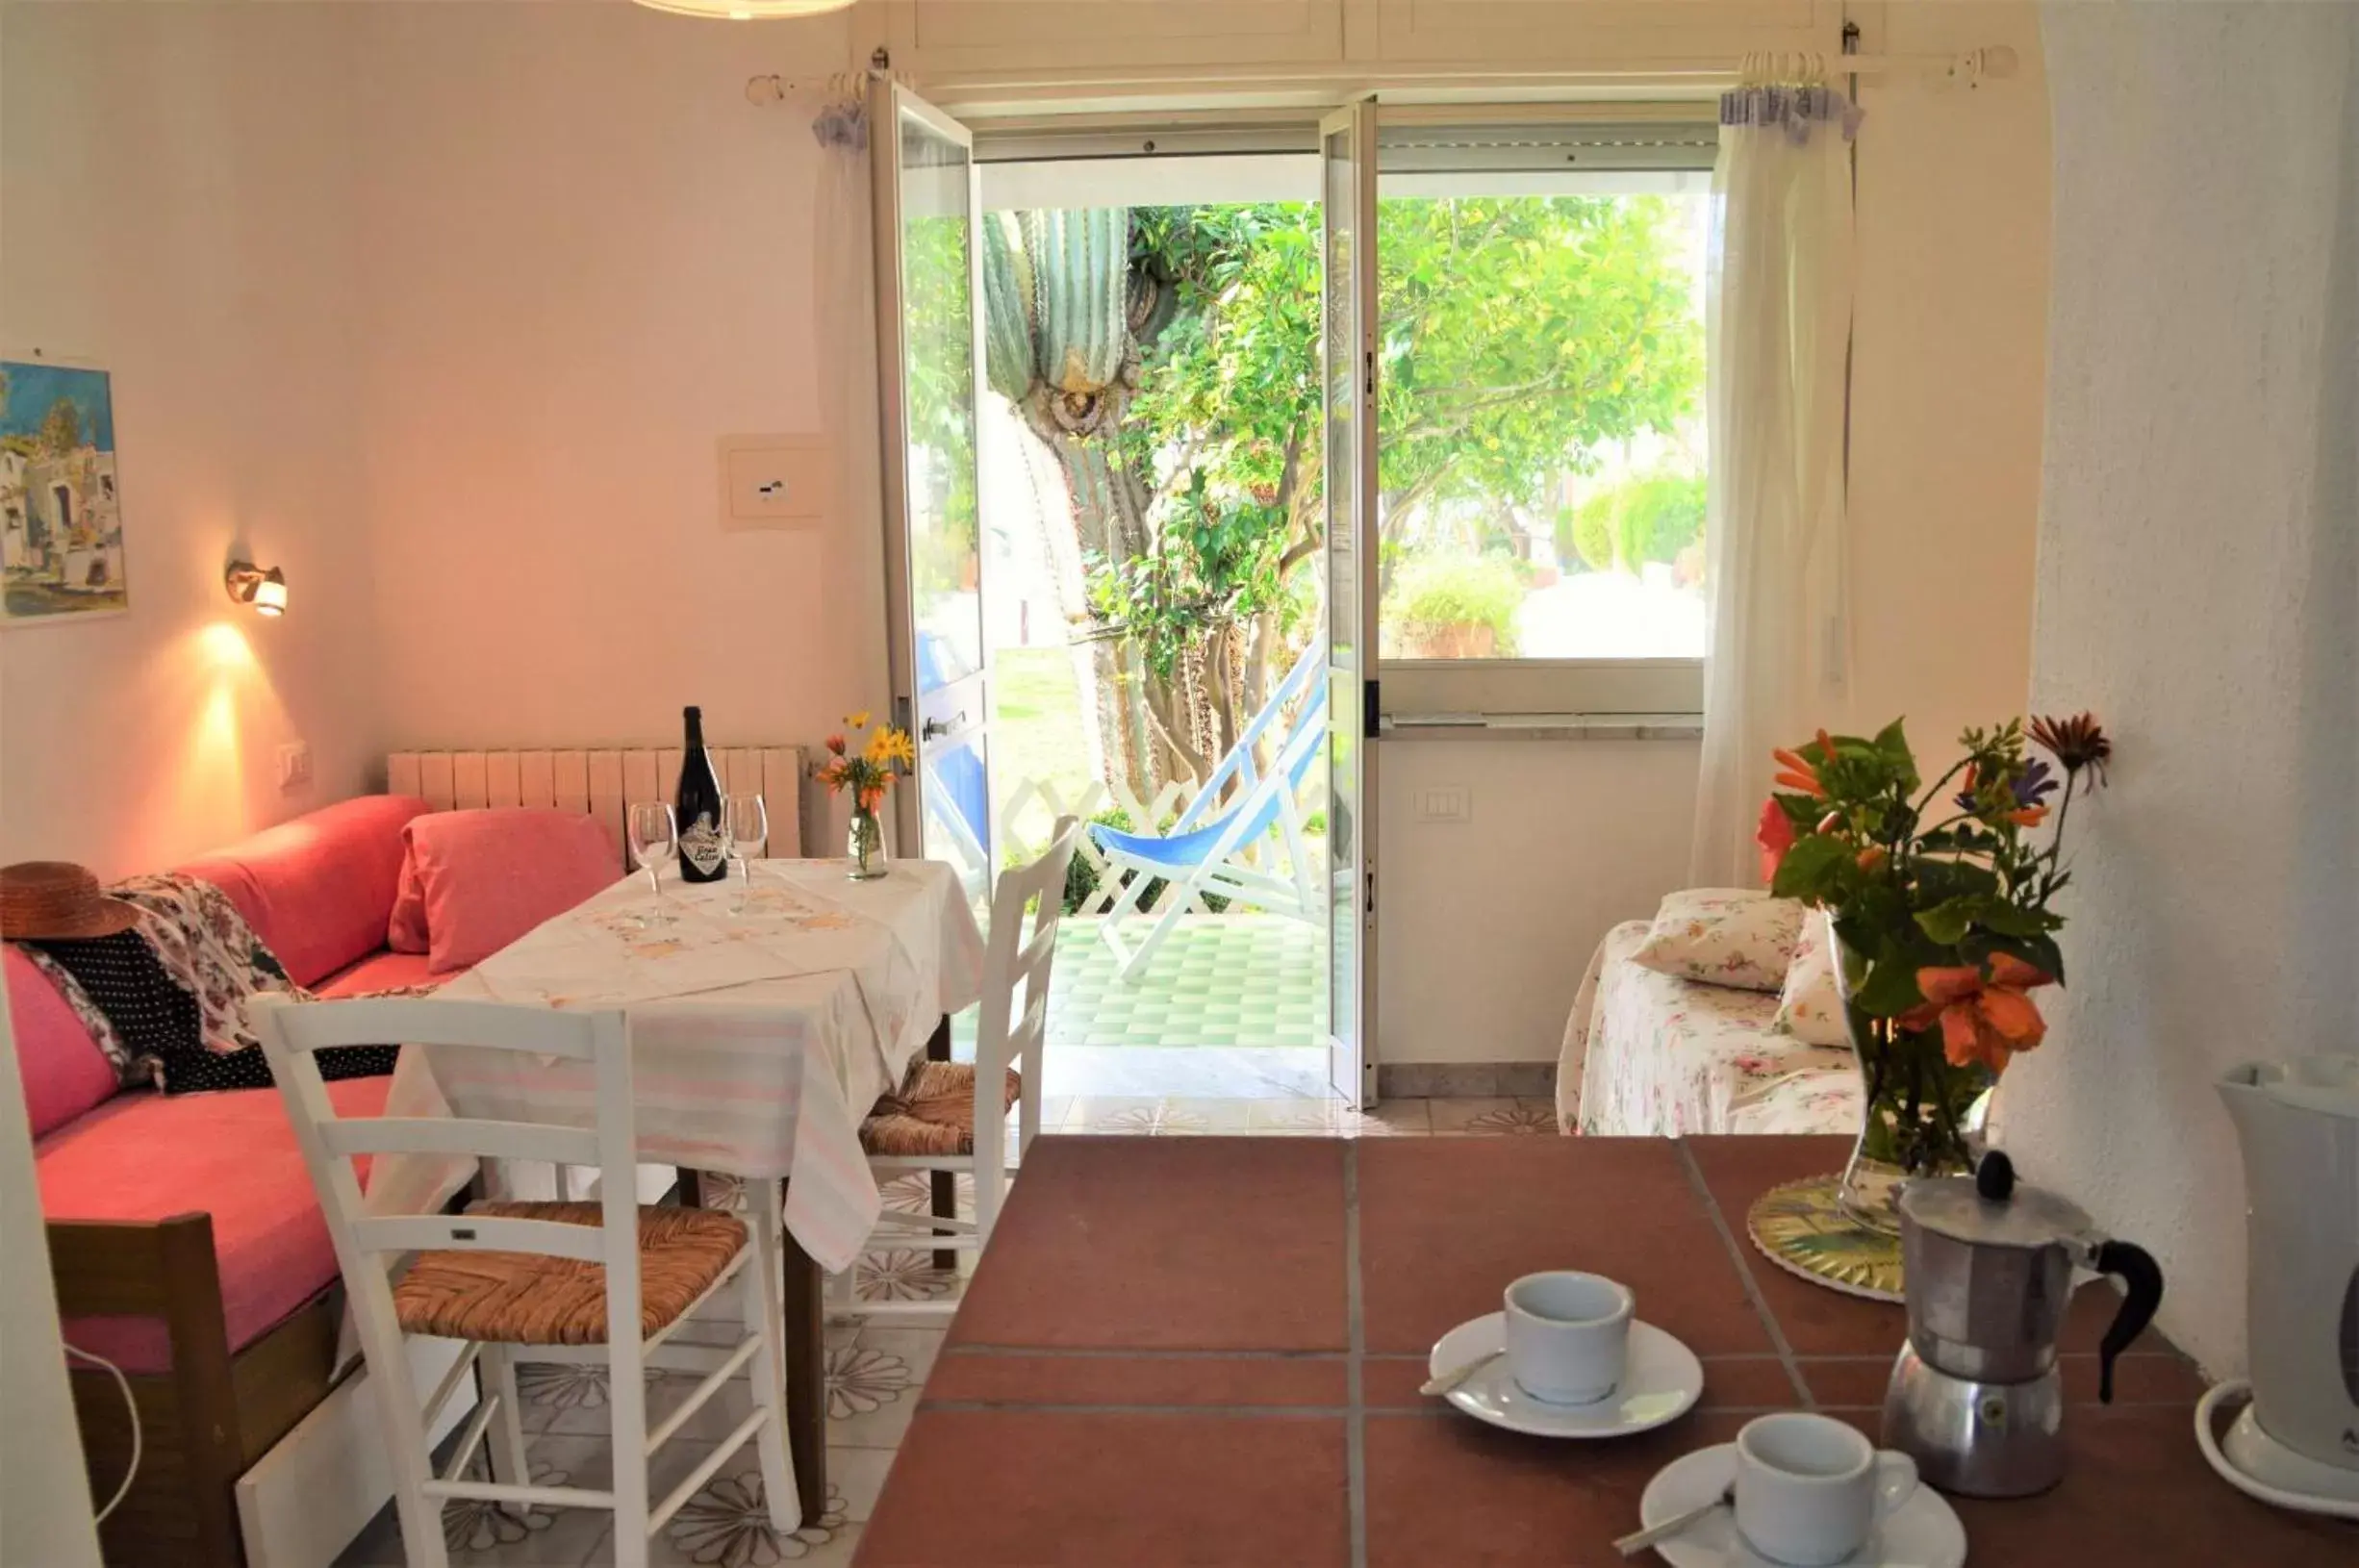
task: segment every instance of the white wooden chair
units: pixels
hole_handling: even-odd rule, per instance
[[[581,1013],[428,999],[374,999],[305,1003],[268,995],[255,999],[251,1015],[320,1198],[353,1311],[396,1480],[394,1502],[411,1568],[448,1568],[441,1508],[447,1500],[613,1509],[617,1568],[645,1568],[650,1537],[748,1438],[756,1440],[771,1523],[783,1533],[800,1523],[783,1420],[783,1346],[775,1216],[642,1206],[637,1201],[629,1035],[621,1012]],[[314,1053],[329,1047],[390,1042],[587,1062],[596,1092],[593,1128],[471,1118],[347,1118],[332,1109]],[[592,1202],[482,1201],[462,1214],[367,1215],[352,1158],[397,1151],[476,1155],[495,1178],[499,1160],[596,1168],[600,1195]],[[609,1367],[614,1475],[610,1489],[531,1484],[514,1371],[519,1360],[600,1360]],[[643,1370],[659,1346],[733,1282],[741,1294],[744,1337],[681,1403],[649,1429]],[[753,1410],[662,1502],[649,1505],[649,1458],[749,1362]],[[436,1475],[425,1430],[479,1361],[483,1393],[451,1455]],[[429,1398],[420,1401],[404,1342],[412,1333],[457,1339],[468,1348]],[[493,1481],[462,1479],[488,1432],[492,1432]],[[388,1265],[414,1253],[396,1276]]]
[[[975,1189],[974,1219],[886,1210],[865,1250],[978,1251],[987,1244],[1003,1201],[1007,1180],[1007,1112],[1017,1109],[1017,1158],[1039,1133],[1044,1040],[1053,960],[1069,866],[1080,839],[1078,819],[1067,815],[1055,822],[1050,847],[1039,859],[1000,873],[991,909],[975,1064],[917,1061],[900,1089],[885,1096],[863,1123],[860,1139],[880,1182],[910,1172],[971,1173]],[[949,1302],[857,1302],[847,1288],[838,1294],[837,1309],[870,1317],[939,1315]]]

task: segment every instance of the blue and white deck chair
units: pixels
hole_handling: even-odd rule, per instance
[[[1316,638],[1167,833],[1131,833],[1094,823],[1090,830],[1113,873],[1127,875],[1127,885],[1101,924],[1101,934],[1118,956],[1121,978],[1134,978],[1197,898],[1209,894],[1316,923],[1325,920],[1324,880],[1311,865],[1300,803],[1303,783],[1326,747],[1325,645]],[[1134,948],[1127,947],[1121,928],[1134,917],[1145,918],[1139,902],[1155,877],[1170,883],[1153,913],[1154,924]],[[1282,840],[1291,875],[1282,878],[1244,858],[1274,832]],[[1300,704],[1265,774],[1256,768],[1255,746],[1297,700]],[[1227,803],[1220,797],[1233,778],[1238,786]]]

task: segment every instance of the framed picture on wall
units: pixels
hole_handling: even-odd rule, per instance
[[[105,369],[39,355],[0,358],[0,626],[57,623],[126,611],[128,592],[110,375]]]

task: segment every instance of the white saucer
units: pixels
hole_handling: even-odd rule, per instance
[[[1864,1548],[1842,1561],[1851,1568],[1962,1568],[1967,1553],[1964,1527],[1946,1500],[1929,1486],[1918,1483],[1906,1502],[1873,1530]],[[1737,1469],[1734,1444],[1723,1444],[1691,1453],[1668,1465],[1650,1481],[1641,1498],[1641,1525],[1651,1526],[1719,1497],[1730,1484]],[[1778,1563],[1758,1554],[1738,1534],[1732,1511],[1724,1507],[1652,1549],[1674,1568],[1782,1568]]]
[[[1564,1404],[1537,1400],[1514,1382],[1505,1355],[1488,1362],[1445,1397],[1459,1408],[1494,1426],[1536,1436],[1584,1439],[1613,1438],[1638,1433],[1667,1424],[1692,1407],[1703,1390],[1703,1370],[1696,1356],[1671,1334],[1643,1321],[1631,1321],[1625,1373],[1616,1393],[1589,1404]],[[1461,1325],[1438,1341],[1429,1357],[1429,1376],[1435,1376],[1505,1346],[1504,1313],[1494,1312]]]

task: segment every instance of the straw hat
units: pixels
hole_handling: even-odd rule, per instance
[[[139,914],[132,904],[105,896],[94,873],[76,864],[55,862],[26,862],[0,868],[0,938],[52,940],[99,938],[118,933],[134,925]]]

